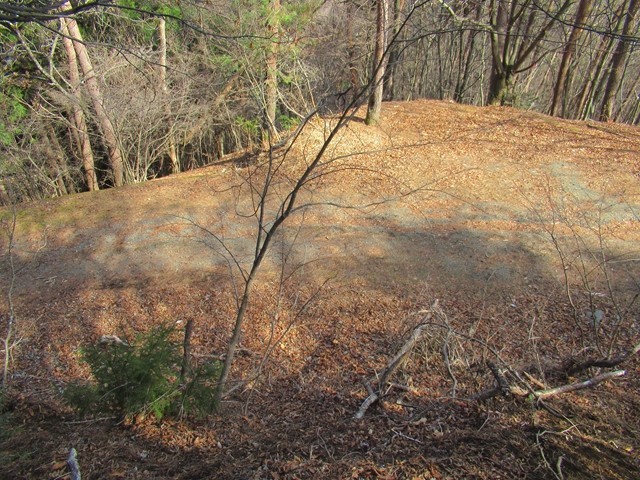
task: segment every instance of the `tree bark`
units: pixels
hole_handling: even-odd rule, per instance
[[[487,102],[490,105],[499,105],[503,103],[510,77],[509,69],[511,68],[507,61],[506,57],[508,48],[507,37],[507,14],[503,2],[496,0],[491,2],[491,25],[493,26],[490,37],[491,41],[491,49],[492,67],[488,97]]]
[[[465,42],[464,30],[460,34],[461,49],[460,60],[460,66],[454,92],[454,102],[463,103],[472,67],[472,62],[474,55],[476,40],[478,32],[474,31],[469,31]],[[482,17],[484,2],[477,2],[474,11],[474,21],[479,24]]]
[[[540,26],[536,21],[539,15],[538,9],[528,9],[529,2],[520,3],[515,1],[507,2],[496,0],[491,5],[491,16],[492,72],[490,88],[487,103],[493,105],[508,103],[507,94],[515,75],[533,67],[538,59],[530,60],[534,53],[540,46],[546,35],[572,4],[572,0],[565,0],[545,23]],[[525,67],[525,62],[531,64]],[[525,16],[526,11],[530,13]]]
[[[369,98],[368,107],[365,122],[368,126],[378,124],[381,112],[383,95],[385,68],[385,55],[389,5],[387,0],[377,0],[376,15],[376,28],[375,43],[372,67],[371,92]]]
[[[346,2],[346,10],[347,20],[346,28],[348,64],[350,86],[351,92],[351,99],[355,98],[360,89],[360,82],[357,63],[357,59],[358,57],[353,35],[354,7],[351,2]]]
[[[276,121],[278,94],[278,68],[277,64],[278,58],[278,53],[279,31],[280,30],[279,19],[281,4],[280,0],[271,0],[270,5],[269,18],[267,26],[267,33],[268,41],[266,54],[265,93],[265,115],[266,129],[270,139],[277,140],[278,136],[276,125]]]
[[[394,42],[391,46],[389,53],[387,68],[385,69],[384,90],[384,97],[388,100],[394,100],[396,96],[396,86],[395,75],[400,58],[400,48],[398,43]],[[397,36],[401,25],[401,13],[404,8],[405,0],[394,0],[393,16],[392,25],[392,30],[391,34],[393,39]]]
[[[82,160],[83,170],[86,186],[89,191],[95,191],[99,190],[99,186],[95,169],[95,163],[86,121],[82,107],[82,98],[80,90],[80,76],[76,53],[72,41],[69,37],[69,32],[67,26],[66,19],[62,18],[59,20],[61,28],[63,45],[66,53],[69,70],[69,82],[72,88],[72,96],[74,100],[71,119],[72,129],[72,136],[79,150]]]
[[[560,104],[564,96],[569,78],[569,68],[576,50],[577,43],[581,35],[592,5],[592,0],[580,0],[573,27],[563,54],[557,78],[555,85],[550,113],[553,116],[557,115],[564,116],[564,106]]]
[[[611,62],[611,67],[610,72],[605,89],[600,116],[600,121],[608,121],[613,119],[613,112],[616,94],[618,93],[622,79],[624,68],[627,58],[631,41],[628,37],[635,20],[639,5],[638,0],[629,0],[628,8],[626,12],[622,29],[622,34],[617,43]]]
[[[161,16],[158,21],[159,51],[159,82],[164,102],[164,106],[167,117],[168,136],[167,141],[167,154],[171,163],[171,172],[175,174],[181,172],[181,167],[177,152],[175,140],[173,133],[173,119],[169,102],[168,86],[166,77],[167,67],[167,48],[166,25],[166,20]]]
[[[84,76],[84,80],[87,91],[92,101],[97,121],[100,127],[106,145],[108,150],[114,186],[118,187],[123,185],[124,181],[124,165],[115,130],[104,106],[104,101],[100,91],[97,77],[85,45],[83,41],[81,33],[75,20],[71,18],[65,18],[64,20],[74,47],[80,67]]]

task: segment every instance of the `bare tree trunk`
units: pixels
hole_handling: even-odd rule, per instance
[[[621,38],[619,38],[611,61],[611,69],[605,89],[600,116],[600,121],[607,121],[612,120],[615,97],[620,87],[624,69],[629,50],[631,39],[627,38],[635,21],[635,17],[637,13],[639,4],[637,0],[629,0],[628,8],[624,20]]]
[[[82,70],[87,91],[92,101],[98,123],[101,129],[108,151],[113,178],[114,185],[118,187],[123,185],[124,177],[124,170],[123,161],[120,149],[118,145],[117,136],[112,123],[105,109],[96,74],[83,41],[81,33],[75,20],[71,18],[62,19],[66,25],[76,53],[79,65]]]
[[[67,57],[69,72],[69,78],[72,89],[72,95],[74,99],[71,122],[72,126],[72,134],[81,155],[84,175],[86,185],[89,191],[95,191],[99,190],[99,186],[95,169],[95,161],[82,105],[82,100],[80,90],[80,77],[76,53],[66,25],[66,19],[61,18],[60,21],[61,30],[63,34],[62,39]]]
[[[598,92],[604,89],[604,78],[605,64],[614,47],[614,36],[618,36],[622,28],[623,20],[623,12],[626,5],[626,1],[619,5],[614,14],[617,19],[612,31],[613,36],[607,35],[600,36],[600,41],[596,49],[596,56],[589,66],[589,71],[594,73],[584,82],[575,115],[576,118],[583,120],[590,118],[594,111],[594,103],[596,102]]]
[[[51,169],[50,177],[54,179],[56,186],[56,196],[68,195],[70,193],[75,193],[75,188],[73,182],[68,172],[64,154],[52,125],[46,126],[46,136],[49,148],[45,149],[49,158],[49,165]]]
[[[497,0],[492,2],[491,23],[493,27],[491,34],[493,68],[488,103],[492,105],[507,103],[506,95],[513,80],[516,75],[534,66],[537,60],[533,54],[539,50],[540,46],[546,35],[572,5],[572,0],[566,0],[558,5],[558,9],[553,14],[544,24],[540,25],[535,21],[540,14],[537,9],[528,9],[529,2],[503,2],[510,3],[509,12],[503,3]],[[497,2],[497,9],[493,6]],[[526,61],[531,64],[525,66]]]
[[[368,125],[374,125],[378,123],[380,117],[382,105],[384,83],[385,65],[384,59],[385,55],[386,41],[388,20],[389,0],[377,0],[376,19],[376,28],[375,43],[372,67],[371,93],[369,97],[368,107],[365,122]]]
[[[253,283],[263,257],[259,257],[254,260],[254,266],[245,284],[241,302],[237,312],[233,331],[231,337],[227,346],[225,359],[221,373],[215,392],[214,401],[215,406],[219,409],[233,364],[236,350],[240,342],[244,325],[246,311],[248,307],[253,287]]]
[[[167,66],[167,49],[166,22],[165,18],[160,17],[158,23],[159,49],[159,82],[163,97],[165,112],[167,116],[168,140],[167,151],[171,164],[171,172],[175,174],[181,172],[181,167],[177,152],[175,140],[173,133],[173,119],[171,115],[171,110],[169,103],[168,87],[166,78]]]
[[[266,127],[268,134],[271,139],[277,139],[278,135],[276,127],[276,118],[278,94],[278,82],[277,78],[278,70],[277,64],[278,58],[279,26],[279,18],[281,5],[280,0],[271,0],[268,25],[268,44],[266,54],[265,100],[265,117]]]
[[[491,6],[491,23],[494,27],[491,32],[491,39],[492,67],[487,104],[492,105],[499,105],[503,103],[508,86],[511,66],[507,62],[506,54],[507,48],[507,15],[503,3],[498,0],[495,0]]]
[[[596,85],[601,81],[606,61],[613,47],[613,39],[609,37],[602,37],[599,45],[597,49],[597,53],[596,58],[590,63],[595,67],[588,69],[594,73],[586,80],[583,86],[576,111],[576,118],[584,120],[590,117],[593,112],[593,106],[597,91]]]
[[[564,95],[569,78],[568,74],[570,65],[576,50],[576,46],[591,9],[592,4],[592,0],[580,0],[573,27],[563,54],[560,67],[553,94],[552,104],[550,111],[550,115],[557,115]],[[564,116],[564,105],[558,115]]]
[[[400,47],[395,41],[389,52],[387,68],[385,69],[384,90],[384,98],[390,100],[394,100],[396,95],[396,86],[395,75],[400,58]],[[404,9],[405,0],[394,0],[392,27],[392,38],[397,37],[400,27],[402,9]]]
[[[461,48],[459,73],[454,92],[454,101],[461,103],[464,101],[464,97],[467,87],[472,66],[472,61],[474,56],[475,44],[478,33],[470,30],[465,43],[464,38],[464,31],[460,31],[460,48]],[[483,2],[477,2],[474,13],[474,18],[477,23],[480,23],[484,4]]]
[[[360,84],[358,72],[356,47],[354,43],[353,32],[354,8],[352,2],[347,2],[346,6],[347,24],[346,26],[347,30],[347,45],[348,65],[351,94],[351,98],[354,98],[358,93],[360,89]]]

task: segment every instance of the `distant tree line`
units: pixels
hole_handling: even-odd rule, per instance
[[[206,165],[234,150],[252,150],[277,140],[315,109],[324,115],[343,109],[363,88],[371,93],[357,98],[369,102],[367,123],[376,123],[382,100],[443,99],[475,105],[502,105],[531,109],[565,118],[640,123],[638,0],[225,0],[166,2],[155,0],[117,0],[113,2],[0,1],[0,203],[29,200],[129,184]]]

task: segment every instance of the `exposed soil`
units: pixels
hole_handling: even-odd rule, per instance
[[[190,479],[377,478],[532,478],[637,478],[640,465],[640,362],[634,357],[624,362],[625,376],[594,387],[550,398],[544,407],[512,396],[476,403],[467,398],[495,383],[485,364],[492,347],[514,370],[535,364],[551,386],[586,379],[593,371],[569,378],[549,373],[568,359],[594,356],[585,283],[597,294],[591,310],[602,312],[602,340],[611,334],[617,317],[622,321],[614,353],[640,342],[638,312],[633,301],[640,276],[637,247],[640,236],[640,130],[628,126],[567,121],[506,108],[479,108],[442,102],[385,103],[380,127],[365,127],[359,114],[328,149],[323,174],[304,191],[300,201],[316,205],[290,219],[274,244],[257,286],[234,379],[245,378],[270,350],[262,375],[229,398],[220,414],[208,418],[118,423],[111,419],[81,419],[60,400],[65,384],[88,375],[78,349],[105,334],[132,334],[166,321],[195,321],[194,352],[196,359],[222,353],[235,317],[228,251],[240,265],[248,266],[254,250],[255,226],[246,175],[266,157],[258,156],[245,168],[234,155],[218,165],[121,189],[82,194],[19,207],[14,253],[16,269],[14,299],[21,342],[15,350],[7,410],[11,418],[0,453],[1,478],[63,478],[69,448],[76,447],[84,478]],[[466,335],[451,346],[451,373],[443,360],[444,333],[432,330],[394,380],[409,389],[370,409],[361,421],[352,418],[367,394],[362,382],[383,368],[436,298],[454,330]],[[273,206],[320,146],[333,119],[318,119],[294,146],[270,198]],[[2,291],[7,293],[10,276],[6,237],[2,237]],[[567,298],[564,271],[568,276],[576,315]],[[287,331],[273,350],[269,339]],[[605,261],[609,278],[598,274]]]

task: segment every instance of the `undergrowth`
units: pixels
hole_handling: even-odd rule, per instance
[[[212,412],[215,408],[213,392],[220,373],[219,361],[215,361],[197,366],[185,365],[187,356],[182,356],[182,345],[176,338],[174,326],[158,326],[130,341],[114,337],[85,347],[82,351],[82,359],[89,365],[93,378],[91,382],[70,384],[65,390],[65,400],[81,414],[105,414],[128,418],[152,415],[159,420],[166,415],[205,414]]]

